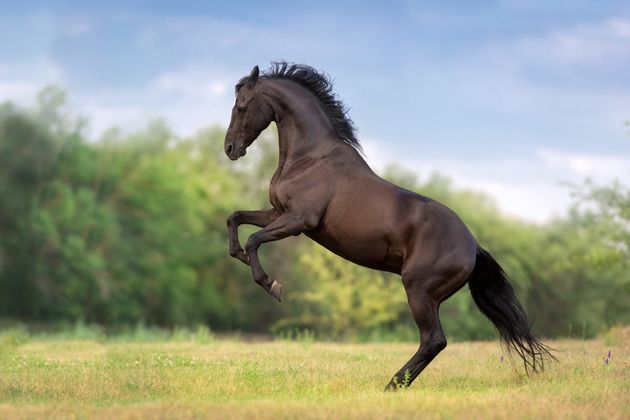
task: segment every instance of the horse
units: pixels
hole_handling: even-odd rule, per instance
[[[504,271],[491,254],[482,248],[459,217],[450,209],[437,201],[400,187],[379,177],[364,160],[355,127],[343,102],[335,96],[329,76],[309,66],[277,61],[262,73],[256,65],[249,75],[240,79],[235,87],[236,98],[223,148],[229,159],[236,160],[246,155],[247,149],[273,121],[277,125],[279,144],[279,162],[269,186],[270,209],[249,211],[239,210],[228,216],[229,254],[251,267],[253,279],[278,301],[282,301],[283,287],[278,281],[270,279],[261,264],[257,253],[261,244],[303,234],[343,258],[359,265],[400,275],[412,314],[420,333],[420,344],[416,353],[392,378],[385,389],[390,390],[408,386],[448,344],[439,320],[439,305],[468,283],[474,302],[493,323],[510,353],[515,352],[523,361],[526,372],[544,370],[544,360],[552,356],[549,348],[531,333],[527,317]],[[244,223],[263,228],[249,236],[244,248],[239,244],[238,227]]]

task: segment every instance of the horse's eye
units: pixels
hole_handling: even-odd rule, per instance
[[[239,107],[237,108],[238,112],[243,113],[247,111],[247,107]]]

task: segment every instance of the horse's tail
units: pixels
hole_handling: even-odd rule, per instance
[[[474,270],[468,282],[473,299],[483,314],[491,320],[499,332],[501,340],[510,354],[514,351],[523,361],[526,372],[543,370],[545,359],[557,360],[551,353],[551,349],[545,345],[531,333],[526,314],[521,305],[505,273],[501,267],[489,253],[479,246],[478,248]]]

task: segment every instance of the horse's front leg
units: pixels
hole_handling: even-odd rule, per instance
[[[277,281],[269,279],[266,273],[260,263],[257,251],[259,247],[262,243],[279,240],[289,236],[295,236],[316,226],[313,222],[313,217],[307,218],[303,216],[286,213],[284,213],[263,229],[251,235],[246,243],[245,248],[255,281],[280,302],[282,301],[282,285]]]
[[[233,213],[228,217],[227,222],[229,237],[229,254],[233,257],[238,259],[248,265],[250,264],[246,254],[240,244],[238,236],[238,227],[242,224],[249,224],[261,227],[265,227],[278,218],[279,214],[275,209],[267,209],[269,210],[246,211],[237,211]]]

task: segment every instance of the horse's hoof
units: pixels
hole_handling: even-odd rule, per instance
[[[399,388],[395,383],[391,382],[384,388],[384,392],[396,392],[398,389]]]
[[[275,280],[271,284],[270,288],[269,293],[280,302],[282,302],[283,288],[283,287],[280,283]]]

